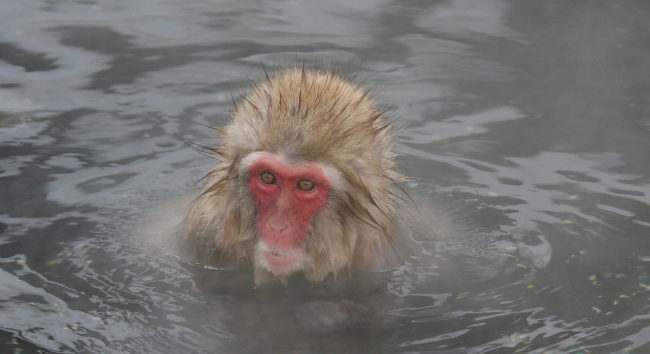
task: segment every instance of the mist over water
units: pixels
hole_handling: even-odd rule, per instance
[[[650,49],[649,3],[642,1],[520,1],[488,0],[410,1],[232,2],[135,0],[128,2],[86,1],[62,2],[5,0],[0,15],[0,346],[4,351],[93,352],[103,353],[372,352],[507,353],[511,352],[644,353],[650,349]],[[297,282],[286,289],[254,290],[250,272],[201,266],[187,261],[164,242],[213,162],[182,141],[216,145],[215,135],[203,125],[223,126],[233,103],[264,70],[304,63],[310,68],[332,68],[371,89],[402,131],[395,143],[401,171],[412,179],[403,187],[420,202],[419,217],[427,222],[413,234],[419,243],[399,269],[351,284],[316,286]],[[316,299],[336,299],[346,296],[371,308],[368,317],[344,330],[321,333],[303,332],[295,319],[295,304]]]

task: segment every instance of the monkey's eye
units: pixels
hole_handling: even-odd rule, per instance
[[[268,184],[275,184],[276,182],[276,178],[272,173],[268,172],[262,172],[260,175],[260,179],[263,183]]]
[[[308,191],[312,190],[315,186],[315,183],[309,180],[301,179],[303,180],[299,180],[297,184],[298,189],[302,190],[303,191]]]

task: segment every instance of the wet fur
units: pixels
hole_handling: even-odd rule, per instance
[[[401,232],[396,224],[400,189],[395,183],[403,177],[394,171],[395,161],[390,147],[395,133],[383,116],[383,111],[375,107],[368,92],[351,82],[331,73],[295,68],[275,74],[256,84],[235,108],[231,123],[219,131],[222,145],[213,149],[218,162],[216,166],[207,176],[207,182],[201,194],[191,203],[183,222],[185,228],[183,242],[199,261],[237,266],[254,265],[256,242],[256,205],[249,194],[245,158],[254,152],[268,152],[285,156],[289,162],[318,162],[336,169],[341,177],[330,194],[329,204],[316,214],[313,220],[307,245],[308,258],[302,271],[309,281],[322,281],[330,272],[336,277],[341,271],[371,268],[378,258],[391,259]],[[255,271],[257,283],[261,273],[266,271],[257,267]]]

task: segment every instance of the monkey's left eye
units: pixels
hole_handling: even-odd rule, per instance
[[[275,184],[276,182],[276,178],[272,173],[268,172],[262,172],[260,175],[260,179],[263,183],[268,184]]]
[[[315,183],[309,180],[303,180],[305,179],[298,181],[297,185],[298,189],[302,190],[303,191],[308,191],[312,190],[315,186]]]

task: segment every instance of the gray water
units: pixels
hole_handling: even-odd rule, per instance
[[[647,352],[650,348],[650,5],[647,1],[561,1],[452,0],[444,1],[232,1],[38,1],[2,0],[0,16],[0,341],[4,352],[189,353],[268,352],[428,352],[447,353],[572,352],[576,353]],[[271,69],[305,62],[309,67],[333,68],[369,86],[403,131],[396,142],[402,172],[413,178],[404,188],[438,207],[454,231],[441,226],[379,287],[353,299],[372,308],[368,317],[344,330],[316,334],[299,330],[293,318],[293,304],[314,299],[314,292],[299,287],[267,293],[253,289],[248,275],[188,263],[137,238],[141,228],[155,227],[148,220],[152,210],[183,194],[193,194],[211,161],[182,142],[216,143],[202,124],[224,125],[234,97],[261,76],[262,64]]]

